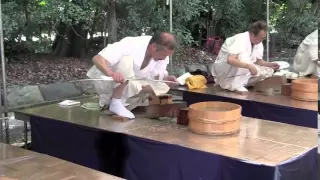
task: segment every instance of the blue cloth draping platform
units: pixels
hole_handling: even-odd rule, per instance
[[[164,143],[137,137],[125,134],[112,132],[53,119],[35,116],[30,116],[30,121],[32,129],[32,150],[38,152],[43,153],[95,169],[131,180],[236,180],[318,180],[318,173],[317,148],[312,149],[289,161],[275,166],[268,166],[231,158],[215,154],[196,150],[172,144]]]
[[[314,180],[318,179],[317,147],[303,155],[287,163],[274,167],[246,162],[214,154],[202,152],[173,145],[165,144],[134,137],[128,135],[128,143],[127,145],[130,155],[126,161],[125,173],[125,177],[132,180],[149,179],[160,180],[164,179],[173,180],[193,180],[197,179],[206,180],[285,180],[302,180],[306,179]],[[307,165],[309,167],[302,168]]]
[[[249,99],[241,99],[230,96],[222,96],[215,93],[202,92],[190,91],[184,88],[178,89],[173,89],[173,91],[179,91],[183,93],[183,100],[187,102],[188,105],[200,102],[209,101],[221,101],[234,103],[238,104],[242,106],[242,113],[244,116],[261,119],[284,123],[300,126],[314,128],[318,128],[317,120],[318,112],[317,102],[300,102],[304,104],[309,103],[316,107],[310,109],[303,108],[299,106],[291,106],[281,105],[276,102],[269,102],[257,101],[254,96]],[[295,101],[296,105],[300,103],[299,101],[292,100],[288,97],[287,99],[283,97],[279,101]],[[276,100],[276,97],[271,97]]]

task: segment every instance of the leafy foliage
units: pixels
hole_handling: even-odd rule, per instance
[[[314,31],[318,28],[318,24],[320,21],[319,15],[320,15],[317,11],[313,12],[311,11],[312,5],[316,5],[310,3],[310,0],[291,0],[286,3],[272,3],[272,9],[273,15],[271,19],[272,24],[275,29],[279,34],[278,41],[286,42],[287,47],[291,47],[298,46],[305,37],[309,34]]]
[[[100,32],[107,32],[106,29],[110,25],[107,21],[109,0],[2,0],[4,35],[7,47],[6,51],[18,51],[26,49],[35,52],[44,52],[49,53],[53,44],[54,37],[61,36],[65,37],[65,35],[59,33],[59,25],[63,24],[72,27],[80,23],[84,24],[83,29],[91,35]],[[255,20],[266,19],[266,0],[181,0],[177,1],[173,1],[173,30],[181,44],[188,45],[195,44],[198,39],[197,34],[200,28],[203,33],[208,30],[208,25],[210,21],[213,25],[213,31],[215,35],[227,37],[246,30],[249,23]],[[122,38],[126,36],[135,36],[143,34],[150,34],[156,30],[169,31],[170,21],[169,16],[170,10],[166,0],[115,0],[116,4],[116,12],[117,30],[118,38]],[[319,20],[319,2],[308,0],[273,0],[270,9],[271,16],[270,17],[272,28],[279,33],[280,40],[286,43],[287,46],[294,46],[299,44],[304,37],[315,29]],[[17,43],[22,43],[24,47],[13,50]],[[31,38],[36,38],[36,41]]]

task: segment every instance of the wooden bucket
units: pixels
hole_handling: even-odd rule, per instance
[[[242,107],[236,104],[224,102],[218,102],[212,101],[214,102],[202,102],[190,105],[189,108],[188,119],[189,117],[189,128],[192,132],[200,134],[213,135],[226,135],[236,133],[240,131],[240,121],[242,117],[241,113]]]
[[[311,102],[318,101],[318,79],[311,78],[309,79],[303,78],[305,79],[298,79],[293,81],[291,87],[292,91],[291,96],[291,98],[302,101],[309,101]]]

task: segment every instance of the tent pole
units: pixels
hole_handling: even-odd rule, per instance
[[[270,0],[267,0],[267,23],[268,27],[267,36],[267,44],[266,42],[267,50],[267,56],[266,58],[268,63],[270,60],[269,58],[270,52],[269,53],[270,48],[269,50],[270,35],[270,27],[269,29],[270,25],[270,20],[269,22],[270,16]]]
[[[0,1],[0,39],[1,53],[1,57],[2,75],[3,93],[3,99],[1,99],[3,103],[3,107],[4,111],[1,112],[1,117],[4,119],[5,123],[5,131],[6,143],[9,143],[9,130],[8,115],[7,98],[6,79],[5,59],[4,51],[4,47],[3,30],[2,15],[2,11],[1,0]],[[2,104],[1,106],[1,110],[2,110]],[[4,128],[0,129],[3,130],[3,129]],[[4,112],[4,116],[3,113],[3,112]]]
[[[172,0],[170,0],[170,30],[171,34],[173,31],[172,16],[173,11],[172,10]],[[172,61],[172,54],[170,57],[170,74],[174,73],[173,72],[173,61],[172,63],[173,59]]]
[[[166,5],[169,5],[170,9],[169,15],[170,19],[169,21],[170,23],[170,33],[174,32],[173,31],[172,18],[172,12],[173,14],[172,9],[172,0],[167,0],[166,3]],[[172,54],[169,58],[170,62],[170,74],[172,74],[173,70],[172,58]]]

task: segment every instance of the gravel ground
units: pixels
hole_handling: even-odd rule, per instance
[[[17,55],[14,60],[10,60],[8,64],[6,65],[7,69],[6,74],[8,86],[15,85],[32,85],[53,83],[70,81],[79,79],[86,78],[86,73],[90,68],[93,65],[91,59],[94,55],[98,53],[98,52],[90,52],[90,54],[85,57],[81,59],[73,58],[68,58],[54,57],[50,55],[32,54],[27,54]],[[195,64],[208,64],[213,63],[216,57],[204,49],[195,48],[191,47],[180,47],[173,56],[173,68],[176,69],[183,65],[185,66]],[[295,55],[295,50],[290,49],[277,52],[272,58],[277,59],[281,59],[282,58],[290,60]]]

